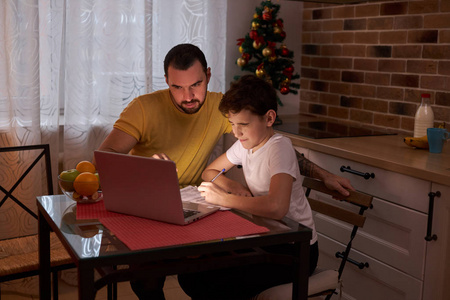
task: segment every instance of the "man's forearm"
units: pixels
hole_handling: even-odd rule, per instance
[[[326,171],[307,159],[301,154],[300,153],[296,151],[299,167],[301,175],[308,177],[314,178],[318,179],[323,180],[324,175]]]

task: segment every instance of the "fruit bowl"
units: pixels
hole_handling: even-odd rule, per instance
[[[98,186],[98,181],[97,183],[90,181],[86,181],[78,180],[76,184],[74,181],[61,179],[60,175],[58,177],[59,185],[63,193],[70,198],[75,201],[79,203],[94,203],[100,201],[103,197],[102,191]],[[90,190],[94,189],[93,193],[89,192],[84,195],[81,194],[76,191],[75,187],[79,187],[80,186],[82,191],[84,187],[84,189]]]

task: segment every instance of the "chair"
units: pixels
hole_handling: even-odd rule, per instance
[[[38,234],[30,235],[0,240],[0,283],[12,280],[38,275],[39,271],[38,246]],[[5,152],[11,152],[37,150],[41,150],[33,161],[9,190],[8,190],[0,184],[0,190],[4,195],[0,202],[0,208],[8,199],[13,201],[33,217],[37,220],[37,215],[28,207],[13,195],[13,193],[23,180],[44,156],[47,184],[47,192],[52,195],[53,193],[53,187],[50,156],[50,149],[47,143],[42,145],[37,145],[10,147],[0,148],[0,153]],[[52,232],[51,237],[51,266],[53,282],[53,291],[54,299],[58,299],[58,271],[75,267],[71,258],[60,242],[56,235]]]
[[[372,207],[372,196],[356,191],[350,191],[350,196],[342,200],[332,199],[336,201],[344,201],[359,207],[359,212],[355,213],[351,208],[342,208],[310,197],[311,190],[327,194],[338,198],[342,196],[339,193],[329,190],[323,182],[308,177],[304,177],[303,186],[306,187],[306,194],[312,210],[347,223],[353,226],[347,246],[343,252],[337,252],[335,256],[342,259],[338,270],[329,270],[318,267],[313,274],[309,277],[308,296],[313,297],[326,295],[326,299],[330,299],[339,285],[343,270],[347,261],[357,265],[360,268],[368,267],[368,264],[359,263],[353,260],[348,257],[351,250],[353,240],[359,227],[363,227],[365,220],[364,212],[368,209]],[[291,299],[292,291],[292,283],[272,287],[262,292],[253,299],[255,300],[276,300]]]

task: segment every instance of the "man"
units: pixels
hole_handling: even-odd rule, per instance
[[[215,145],[223,134],[231,132],[231,125],[218,109],[222,94],[206,91],[211,75],[211,71],[207,64],[204,54],[198,47],[190,44],[180,44],[171,49],[166,56],[164,62],[165,78],[169,88],[140,96],[133,100],[121,114],[112,131],[101,145],[99,150],[173,160],[176,164],[180,186],[199,185],[202,181],[201,176]],[[345,188],[353,189],[348,180],[330,173],[322,169],[300,156],[299,161],[301,174],[323,180],[330,187],[345,195],[348,193]],[[154,280],[136,281],[131,283],[133,289],[140,299],[164,299],[162,288],[164,284],[164,278],[158,278]]]

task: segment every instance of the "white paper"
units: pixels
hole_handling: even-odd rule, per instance
[[[180,189],[181,197],[183,202],[201,203],[204,204],[215,206],[207,202],[206,201],[204,197],[202,197],[200,192],[196,186],[187,186],[187,187]],[[222,210],[230,210],[230,208],[226,207],[219,206],[221,211]]]

